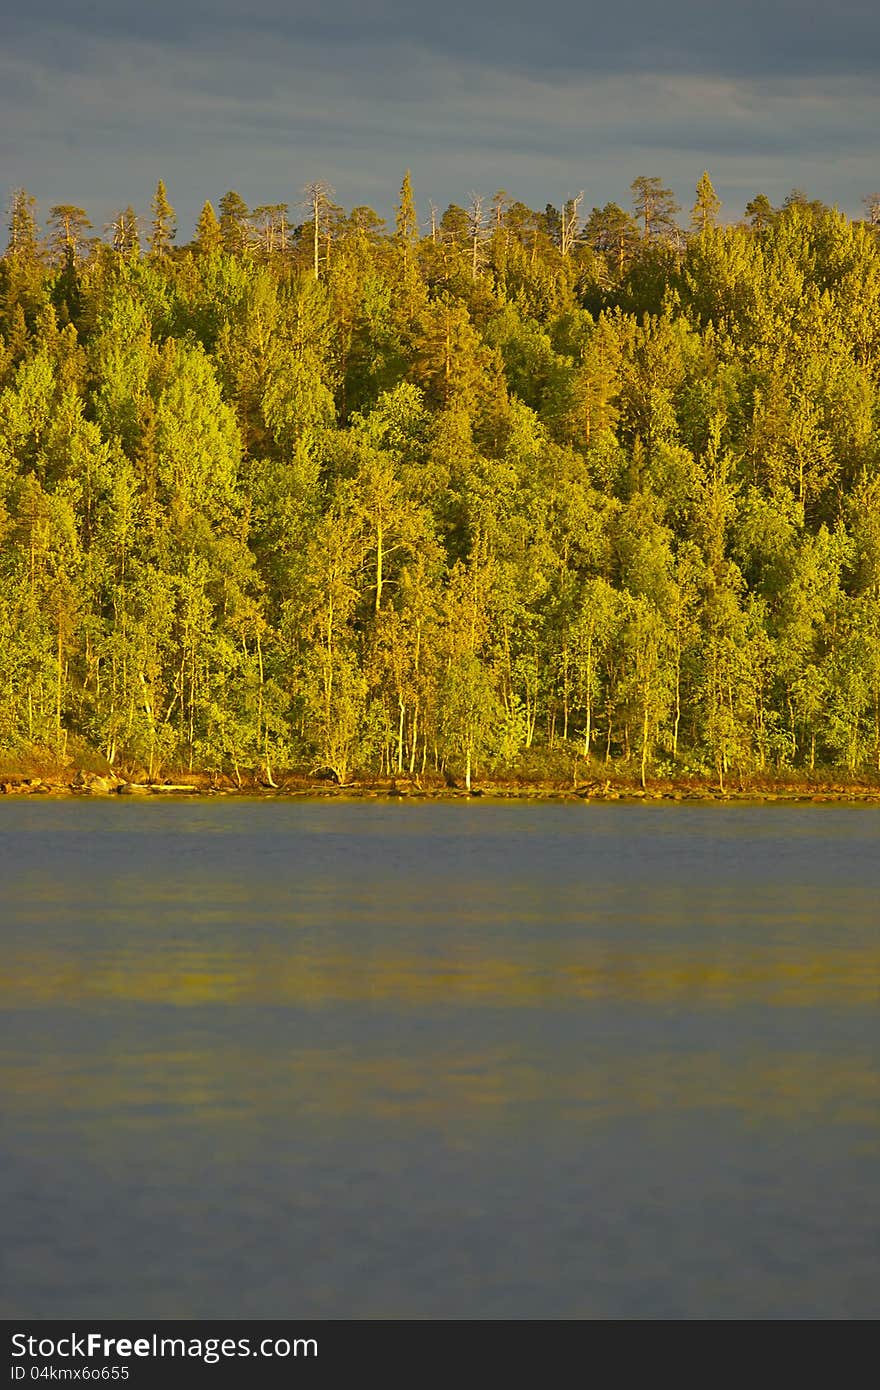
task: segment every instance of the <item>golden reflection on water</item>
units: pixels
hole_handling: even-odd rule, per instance
[[[814,1050],[771,1052],[747,1046],[723,1059],[715,1052],[612,1055],[599,1063],[595,1058],[565,1059],[553,1070],[510,1048],[426,1051],[416,1057],[359,1054],[350,1049],[304,1047],[270,1057],[233,1046],[176,1050],[80,1052],[74,1064],[50,1055],[39,1067],[0,1059],[0,1078],[8,1113],[56,1125],[65,1112],[94,1134],[98,1148],[105,1142],[99,1122],[110,1114],[119,1129],[148,1131],[168,1123],[228,1126],[271,1115],[275,1124],[307,1125],[330,1119],[402,1120],[452,1130],[459,1125],[534,1127],[536,1114],[547,1108],[568,1123],[602,1123],[632,1115],[666,1116],[700,1110],[738,1112],[750,1123],[821,1119],[828,1124],[856,1124],[880,1130],[880,1076],[870,1057],[834,1057]]]
[[[880,1146],[880,934],[876,930],[880,817],[746,816],[512,814],[399,816],[382,808],[127,808],[63,807],[48,838],[38,809],[6,814],[0,930],[0,1202],[15,1314],[130,1316],[290,1316],[291,1307],[321,1316],[554,1316],[876,1312],[876,1177]]]
[[[79,959],[50,948],[23,946],[7,949],[0,986],[0,1007],[72,1006],[106,1000],[185,1006],[231,1003],[326,1005],[336,1002],[374,1001],[411,1007],[486,1005],[513,1008],[609,999],[662,1006],[680,1004],[723,1009],[764,1002],[784,1007],[846,1006],[861,1007],[880,1004],[880,947],[820,949],[812,946],[688,946],[685,951],[646,945],[636,951],[595,943],[549,944],[530,950],[515,946],[504,956],[469,941],[446,952],[438,945],[430,954],[380,951],[367,941],[361,949],[323,948],[312,942],[262,942],[250,952],[222,941],[210,946],[172,943]]]
[[[229,1128],[249,1119],[402,1120],[453,1131],[457,1124],[532,1126],[539,1109],[583,1123],[702,1110],[737,1112],[750,1123],[821,1116],[824,1122],[880,1126],[880,1070],[868,1055],[819,1050],[810,1043],[808,1018],[770,1048],[746,1031],[717,1051],[707,1046],[720,1019],[748,1006],[768,1006],[777,1020],[796,1009],[863,1013],[880,1003],[880,948],[729,944],[683,951],[649,944],[636,951],[576,939],[531,946],[513,943],[507,957],[477,941],[412,953],[378,948],[374,941],[348,950],[303,937],[265,939],[249,953],[230,941],[151,941],[139,934],[115,954],[95,951],[83,959],[47,946],[18,946],[8,953],[0,989],[0,1007],[62,1020],[112,1010],[114,1040],[99,1048],[87,1041],[68,1056],[48,1043],[41,1057],[0,1050],[0,1084],[9,1110],[54,1123],[67,1112],[85,1129],[103,1115],[130,1132],[171,1121]],[[339,1005],[389,1021],[439,1018],[433,1033],[401,1046],[354,1045],[343,1026],[338,1047],[308,1046],[310,1019],[336,1018]],[[542,1051],[541,1028],[567,1015],[583,1021],[594,1007],[613,1020],[610,1033],[585,1052],[567,1044]],[[682,1051],[626,1040],[633,1019],[703,1018]],[[479,1013],[481,1029],[494,1010],[501,1010],[503,1043],[457,1042],[456,1022]],[[125,1020],[131,1006],[163,1007],[152,1043],[126,1037]],[[182,1047],[175,1039],[187,1034],[209,1033],[210,1045]],[[301,1022],[287,1032],[290,1010]]]

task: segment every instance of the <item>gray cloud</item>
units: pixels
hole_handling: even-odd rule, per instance
[[[880,37],[880,8],[855,0],[831,8],[805,0],[746,0],[737,8],[688,0],[619,0],[615,3],[449,0],[442,6],[399,0],[255,0],[256,17],[235,0],[161,0],[136,8],[104,0],[33,0],[7,22],[0,57],[0,181],[31,187],[43,204],[75,198],[91,209],[96,224],[130,200],[144,208],[157,177],[164,176],[187,229],[203,200],[234,186],[252,203],[288,198],[311,176],[328,177],[345,205],[368,201],[389,213],[404,167],[412,166],[418,193],[440,203],[502,186],[536,206],[586,187],[588,202],[627,201],[629,182],[640,173],[659,173],[688,204],[701,169],[708,166],[732,216],[758,188],[779,199],[793,184],[854,211],[862,195],[880,183],[876,74]]]
[[[10,32],[39,40],[48,32],[195,45],[211,35],[231,41],[262,34],[284,44],[333,44],[343,49],[408,42],[457,58],[481,57],[520,71],[616,73],[650,70],[705,71],[742,77],[769,74],[868,74],[876,71],[880,52],[880,10],[869,0],[741,0],[737,3],[703,0],[542,0],[445,0],[442,5],[419,0],[260,0],[248,6],[237,0],[155,0],[142,6],[120,5],[117,0],[34,0],[8,19]]]

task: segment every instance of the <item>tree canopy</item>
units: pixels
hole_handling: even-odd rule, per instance
[[[422,237],[407,171],[392,232],[371,208],[338,208],[325,181],[309,183],[295,213],[281,200],[250,211],[236,192],[204,204],[192,243],[178,244],[175,215],[161,180],[153,197],[146,254],[131,207],[95,238],[86,212],[73,203],[53,206],[44,238],[34,198],[21,188],[12,195],[0,285],[0,750],[48,749],[61,758],[92,748],[117,765],[263,774],[291,767],[331,775],[532,775],[576,763],[625,767],[640,779],[689,773],[721,780],[767,771],[862,776],[880,766],[880,227],[872,211],[856,222],[795,190],[778,209],[756,194],[742,223],[723,227],[709,173],[700,178],[688,231],[660,178],[635,180],[633,214],[609,202],[580,217],[581,194],[537,212],[503,193],[450,206]]]

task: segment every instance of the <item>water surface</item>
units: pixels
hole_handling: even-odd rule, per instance
[[[880,1308],[880,810],[862,807],[303,802],[20,802],[0,802],[0,1262],[0,1314],[9,1317],[530,1317],[877,1316]]]

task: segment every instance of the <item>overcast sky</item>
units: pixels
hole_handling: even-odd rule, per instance
[[[585,189],[585,208],[611,200],[630,206],[629,184],[638,175],[659,175],[689,208],[701,170],[708,168],[731,221],[758,190],[779,202],[793,186],[855,214],[864,195],[880,188],[880,2],[874,0],[492,0],[213,0],[0,0],[0,188],[28,187],[44,212],[57,201],[82,204],[98,229],[128,202],[145,212],[159,176],[163,177],[187,237],[202,202],[235,187],[249,204],[297,200],[306,181],[323,177],[346,208],[365,202],[390,216],[405,168],[411,166],[419,211],[501,188],[537,208]]]

